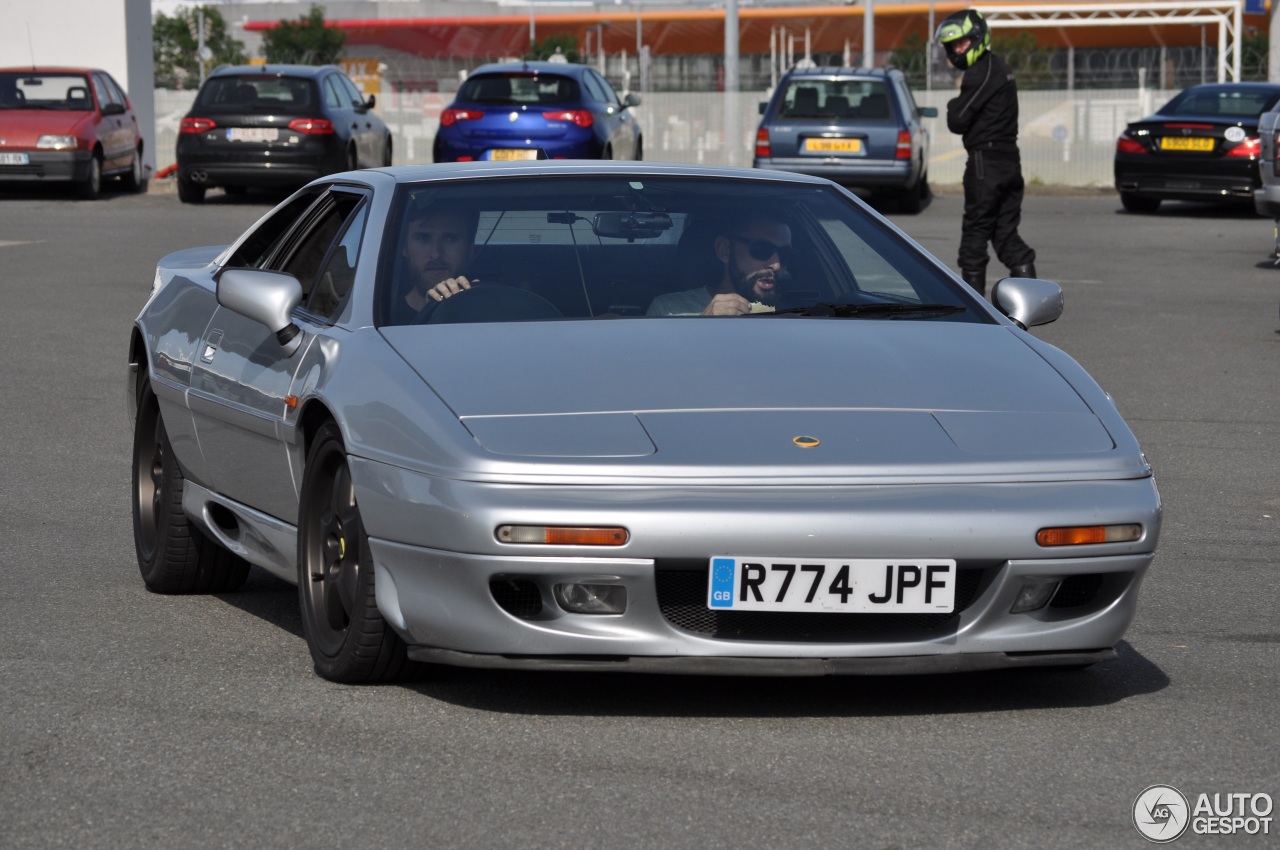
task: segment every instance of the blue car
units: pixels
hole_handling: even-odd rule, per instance
[[[540,151],[551,159],[642,159],[643,144],[639,125],[630,108],[641,104],[635,93],[621,98],[598,72],[583,65],[547,62],[508,62],[481,66],[464,81],[451,105],[442,112],[433,150],[434,162],[537,159]]]

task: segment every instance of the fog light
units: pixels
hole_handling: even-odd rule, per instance
[[[1024,583],[1009,613],[1023,613],[1037,610],[1047,605],[1061,583],[1057,580],[1038,580]]]
[[[626,611],[627,597],[625,586],[619,585],[566,583],[554,585],[554,596],[558,604],[566,611],[579,614],[622,614]]]

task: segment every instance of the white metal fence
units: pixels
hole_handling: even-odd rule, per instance
[[[1113,183],[1112,164],[1116,138],[1126,125],[1159,107],[1176,92],[1113,89],[1081,91],[1033,91],[1020,93],[1020,143],[1025,180],[1031,183],[1073,186],[1108,186]],[[766,95],[749,92],[729,94],[713,93],[649,93],[634,111],[643,129],[645,160],[750,165],[758,116],[757,105]],[[448,94],[379,92],[377,109],[394,134],[395,164],[429,163],[439,112],[447,103]],[[932,130],[929,178],[935,184],[961,183],[965,157],[959,138],[946,130],[945,108],[954,91],[915,92],[920,105],[938,107],[940,117],[926,120]],[[156,90],[156,149],[157,169],[173,163],[177,128],[195,96],[193,91]],[[726,146],[726,126],[737,142]]]

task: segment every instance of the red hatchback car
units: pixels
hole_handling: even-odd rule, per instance
[[[0,182],[73,182],[83,198],[94,199],[100,194],[103,177],[118,176],[127,191],[144,192],[148,185],[143,163],[144,143],[133,108],[125,92],[107,72],[94,69],[50,67],[0,69]]]

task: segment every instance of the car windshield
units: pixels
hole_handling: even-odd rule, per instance
[[[530,72],[507,73],[474,75],[466,80],[460,88],[457,97],[457,101],[481,104],[512,105],[528,104],[547,105],[570,103],[579,100],[579,87],[575,80],[562,75]]]
[[[791,80],[785,90],[779,111],[781,117],[808,118],[846,118],[862,120],[890,119],[890,106],[884,83],[878,80],[801,78]]]
[[[43,109],[77,111],[91,111],[94,107],[87,77],[79,74],[6,72],[0,74],[0,109]]]
[[[293,112],[309,108],[313,105],[313,86],[310,80],[304,78],[249,74],[213,77],[207,80],[200,90],[196,105],[204,111],[268,111]]]
[[[391,214],[380,272],[379,325],[565,319],[699,316],[716,294],[739,295],[748,320],[820,318],[992,322],[942,267],[837,187],[764,180],[662,176],[565,177],[558,176],[423,182],[402,186]],[[440,283],[462,277],[474,286],[442,301],[427,297]]]
[[[1272,107],[1280,97],[1280,91],[1273,89],[1245,89],[1228,86],[1216,87],[1199,87],[1183,91],[1161,108],[1160,114],[1167,116],[1203,116],[1218,115],[1235,118],[1255,118]]]

